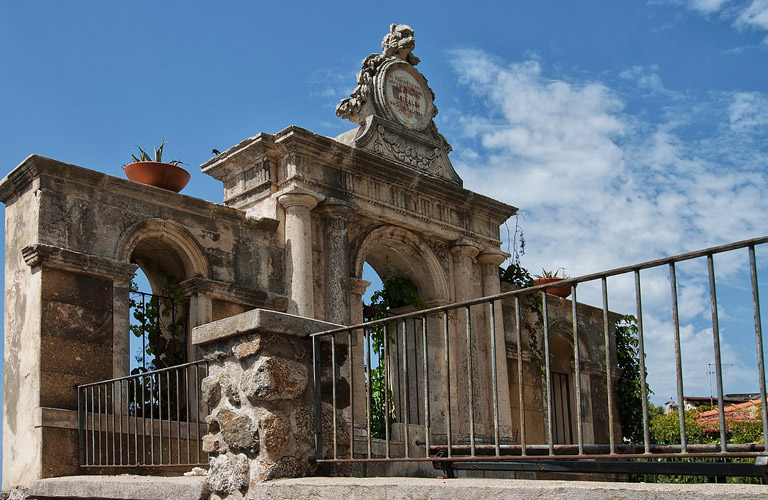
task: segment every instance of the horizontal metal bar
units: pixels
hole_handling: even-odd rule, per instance
[[[768,468],[750,463],[706,462],[630,461],[576,461],[572,460],[548,461],[491,462],[459,462],[451,465],[451,469],[464,470],[479,470],[545,472],[574,473],[618,473],[641,474],[680,475],[761,477],[768,473]]]
[[[575,285],[581,283],[632,272],[667,265],[710,255],[757,245],[768,243],[768,235],[756,238],[748,239],[664,258],[648,261],[633,265],[620,267],[605,271],[562,280],[552,283],[534,286],[442,306],[420,310],[396,316],[351,326],[338,328],[310,334],[310,336],[322,336],[354,330],[365,327],[369,328],[393,321],[439,313],[463,307],[486,303],[490,301],[496,300],[543,291],[549,288]]]
[[[127,380],[144,377],[152,376],[152,375],[166,372],[180,369],[195,365],[206,364],[209,362],[205,360],[200,360],[196,361],[190,362],[156,370],[144,372],[136,374],[114,378],[86,384],[79,384],[78,387],[86,387],[95,386],[112,382]]]
[[[706,454],[694,453],[683,454],[673,453],[656,454],[652,456],[641,454],[625,454],[617,455],[606,454],[564,455],[557,456],[553,455],[528,455],[523,458],[516,456],[497,456],[493,455],[485,456],[457,456],[413,457],[397,459],[401,462],[468,462],[529,461],[545,461],[550,460],[554,461],[567,460],[592,460],[619,461],[631,459],[687,459],[708,458],[713,459],[736,458],[754,458],[765,457],[764,453],[759,452],[749,453],[729,453],[727,455],[721,454],[714,456]],[[392,462],[392,459],[383,458],[327,459],[317,460],[317,463],[379,463]]]
[[[197,463],[191,462],[189,463],[179,463],[174,464],[170,463],[149,465],[151,464],[136,464],[128,465],[130,464],[116,465],[81,465],[82,468],[103,469],[158,469],[182,467],[188,468],[191,467],[198,467],[205,468],[210,466],[209,462],[203,462]]]
[[[688,453],[682,453],[682,447],[678,444],[664,445],[650,444],[651,453],[655,456],[659,454],[674,454],[678,457],[693,455],[704,455],[718,453],[712,457],[728,456],[719,452],[722,448],[718,442],[709,444],[687,444]],[[741,453],[765,453],[765,446],[761,443],[739,444],[730,443],[728,447],[728,452]],[[646,457],[644,443],[637,444],[620,444],[615,445],[616,454],[622,455],[635,454]],[[583,448],[584,452],[581,456],[610,455],[610,444],[584,444]],[[552,446],[554,455],[571,456],[579,455],[579,446],[574,444],[561,444]],[[550,445],[528,445],[525,453],[536,455],[544,455],[550,452]],[[511,445],[500,445],[502,455],[511,456],[519,455],[523,449],[521,445],[513,444]],[[476,445],[476,454],[481,455],[490,455],[495,454],[495,447],[491,444]],[[470,454],[470,445],[455,445],[451,446],[453,454]],[[447,451],[447,445],[433,445],[430,449],[430,454],[436,454]]]

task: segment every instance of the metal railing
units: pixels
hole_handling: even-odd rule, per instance
[[[78,386],[78,423],[80,467],[155,467],[207,465],[207,454],[202,452],[200,440],[205,432],[208,407],[200,400],[200,383],[208,373],[208,361],[197,361],[171,367]]]
[[[524,470],[542,470],[546,460],[554,470],[650,473],[764,475],[764,469],[735,470],[723,462],[714,472],[701,463],[661,466],[659,459],[715,459],[756,458],[765,455],[768,432],[764,356],[755,247],[768,243],[766,236],[537,286],[312,334],[314,378],[316,460],[322,462],[429,461],[453,467]],[[744,250],[750,277],[756,357],[753,373],[758,377],[763,437],[761,443],[729,443],[724,409],[723,376],[714,256],[727,253],[731,262],[737,251]],[[689,444],[686,433],[677,264],[696,259],[706,260],[719,420],[719,441],[713,444]],[[666,270],[671,291],[667,311],[671,318],[680,431],[679,443],[655,444],[650,435],[641,275],[655,270]],[[614,326],[609,319],[607,279],[622,276],[633,282],[639,353],[643,430],[642,442],[630,443],[622,440],[613,384],[618,372],[612,359]],[[563,284],[571,287],[571,325],[576,439],[572,444],[559,444],[553,439],[554,411],[551,379],[549,306],[553,300],[546,290]],[[602,301],[604,361],[601,366],[608,415],[604,443],[585,435],[585,388],[581,385],[584,360],[581,350],[577,285],[598,282]],[[526,354],[522,335],[524,321],[521,300],[532,295],[539,296],[543,322],[543,367],[542,402],[539,407],[529,401],[524,377]],[[509,400],[517,403],[515,426],[503,421],[504,408],[500,408],[500,388],[509,381],[500,379],[499,348],[505,345],[502,311],[512,316],[514,338],[509,377],[517,379],[517,394],[509,392]],[[529,411],[535,409],[544,417],[545,437],[537,442],[528,437]],[[331,410],[332,436],[323,421],[323,407]],[[349,386],[339,385],[343,374]]]

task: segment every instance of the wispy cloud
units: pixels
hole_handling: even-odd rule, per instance
[[[717,19],[727,20],[736,28],[742,30],[754,30],[768,32],[768,0],[671,0],[671,3],[683,3],[689,9],[705,16],[711,17],[715,15]],[[743,51],[746,47],[741,47],[731,50],[736,53]],[[762,41],[761,45],[768,45],[768,35]]]
[[[356,80],[354,72],[347,71],[343,71],[333,68],[322,68],[312,73],[309,77],[309,82],[313,89],[310,93],[311,96],[322,100],[325,106],[334,107],[338,104],[340,100],[348,96],[354,88]]]
[[[689,8],[703,14],[710,14],[718,11],[726,4],[731,0],[688,0],[687,3],[688,8]]]
[[[763,193],[768,192],[768,95],[754,92],[711,92],[698,95],[654,94],[655,120],[629,113],[626,93],[620,93],[607,81],[547,77],[546,65],[542,60],[503,61],[477,50],[455,50],[449,55],[460,81],[483,106],[482,112],[467,114],[447,109],[446,135],[454,138],[454,163],[467,187],[523,208],[529,250],[522,263],[531,269],[566,267],[570,275],[580,275],[764,233],[768,202]],[[684,350],[693,370],[711,355],[711,343],[702,343],[708,332],[700,323],[709,311],[706,283],[681,277],[681,310]],[[669,286],[666,275],[648,277],[644,300],[648,302],[648,323],[658,322],[656,347],[660,355],[648,361],[655,366],[654,383],[665,398],[671,382],[660,376],[670,368],[663,342],[671,340],[671,324],[661,320],[669,306]],[[640,89],[663,89],[656,68],[630,68],[617,79],[632,79]],[[694,376],[691,388],[694,392],[706,393],[706,377]],[[617,310],[634,310],[630,295],[613,302]],[[728,353],[739,351],[726,343]]]
[[[768,0],[752,0],[750,4],[739,13],[735,23],[736,26],[741,27],[750,27],[768,31]]]

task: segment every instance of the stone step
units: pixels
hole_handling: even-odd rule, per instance
[[[111,500],[201,500],[210,498],[205,476],[175,477],[142,476],[130,475],[120,475],[118,476],[73,476],[38,480],[31,483],[28,493],[28,498],[39,500],[56,499],[88,499]]]

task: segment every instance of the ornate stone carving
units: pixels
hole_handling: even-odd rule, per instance
[[[402,141],[401,137],[393,133],[389,132],[380,124],[377,128],[378,137],[374,143],[374,151],[386,156],[390,156],[411,166],[417,168],[424,170],[428,170],[434,159],[441,153],[438,147],[431,151],[425,151],[428,147],[415,143],[409,143]]]
[[[461,185],[461,180],[455,172],[448,157],[452,147],[438,131],[433,119],[438,114],[434,101],[434,93],[427,83],[427,79],[414,67],[420,60],[412,53],[415,47],[413,31],[408,25],[392,25],[382,44],[382,53],[369,55],[363,62],[361,71],[357,74],[357,85],[350,97],[341,101],[336,111],[337,115],[362,126],[353,141],[355,146],[373,151],[378,154]]]

